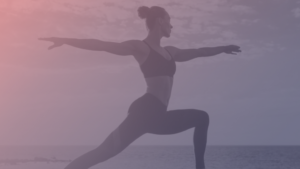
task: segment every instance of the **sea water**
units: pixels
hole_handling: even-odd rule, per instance
[[[300,146],[207,146],[205,157],[206,167],[208,169],[300,169]],[[195,160],[193,146],[129,146],[128,148],[116,156],[104,162],[91,167],[90,169],[195,169]],[[73,159],[97,147],[98,146],[0,146],[0,169],[63,169]]]

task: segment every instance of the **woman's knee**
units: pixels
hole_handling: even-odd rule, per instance
[[[199,123],[200,121],[203,125],[203,123],[206,125],[210,124],[209,123],[210,118],[209,120],[209,115],[206,111],[195,109],[192,110],[196,112],[196,114],[197,118],[196,118]]]

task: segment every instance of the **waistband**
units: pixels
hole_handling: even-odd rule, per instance
[[[141,97],[148,97],[152,99],[150,100],[154,100],[152,101],[157,102],[157,106],[163,108],[161,109],[167,110],[167,105],[166,105],[154,95],[150,93],[146,92],[148,93],[146,93]]]
[[[154,95],[150,93],[146,93],[144,94],[138,98],[131,104],[129,108],[128,113],[141,113],[143,114],[149,112],[153,113],[158,112],[156,113],[165,112],[167,111],[167,106],[162,102]]]

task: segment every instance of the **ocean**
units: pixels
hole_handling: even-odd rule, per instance
[[[206,165],[206,169],[300,169],[300,146],[207,146],[205,158]],[[89,168],[92,169],[195,169],[195,161],[194,157],[193,146],[129,146],[129,147],[116,156],[104,162]],[[0,146],[0,169],[62,169],[73,159],[88,151],[98,147],[96,146]]]

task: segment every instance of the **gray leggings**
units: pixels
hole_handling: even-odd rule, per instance
[[[90,167],[107,160],[123,151],[123,150],[135,140],[144,134],[149,133],[163,135],[173,134],[181,132],[195,127],[193,139],[196,164],[196,169],[200,169],[204,168],[204,156],[206,144],[209,121],[209,116],[205,111],[194,109],[180,109],[168,111],[166,106],[155,96],[149,93],[146,93],[137,99],[130,105],[127,116],[123,122],[95,149],[84,154],[71,162],[65,169],[87,169]]]

